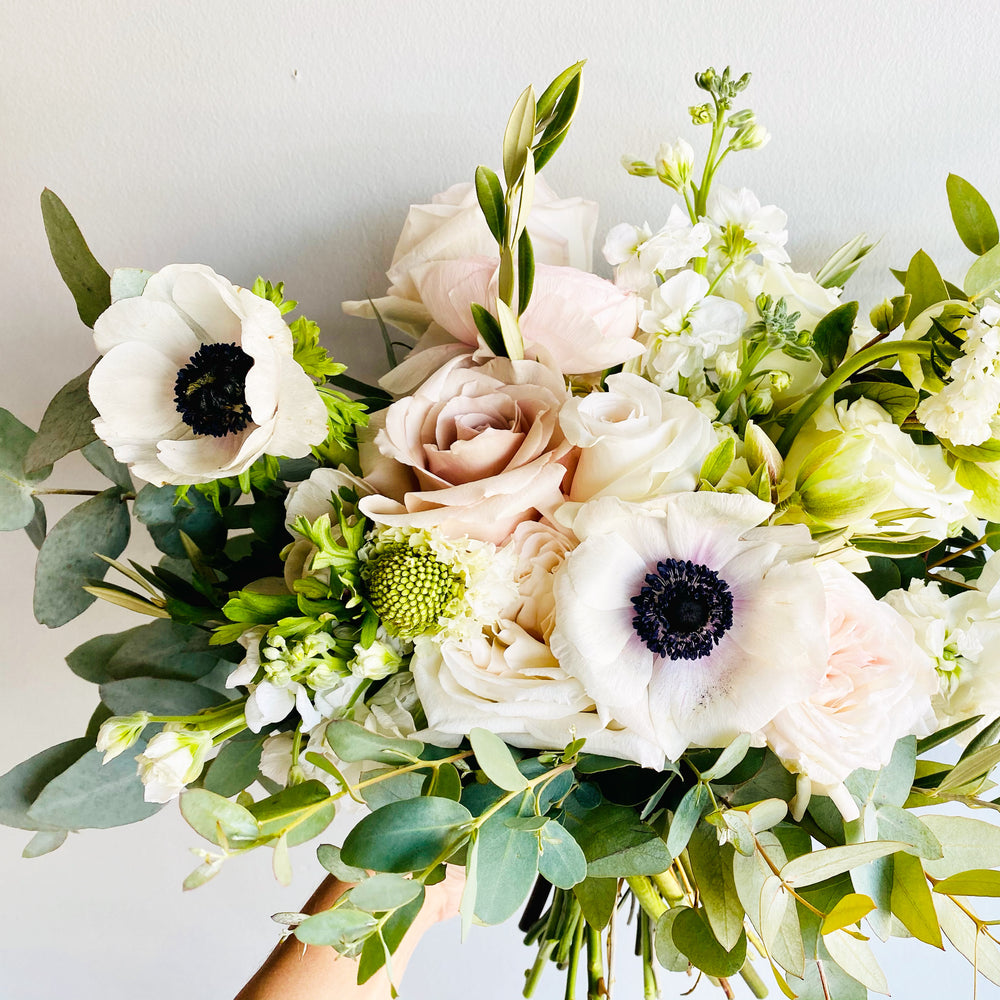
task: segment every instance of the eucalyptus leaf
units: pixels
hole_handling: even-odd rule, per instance
[[[868,989],[889,996],[888,984],[886,978],[867,943],[854,937],[843,930],[837,930],[824,937],[824,944],[833,959],[841,969]]]
[[[348,834],[342,849],[342,860],[350,865],[382,871],[404,873],[425,868],[440,860],[450,847],[457,847],[464,836],[464,827],[473,819],[468,810],[459,803],[441,797],[427,797],[406,800],[385,805],[362,819]]]
[[[344,720],[335,720],[326,727],[326,740],[340,759],[347,762],[369,761],[387,764],[411,763],[418,758],[423,749],[421,741],[384,736],[371,732],[355,722]]]
[[[477,889],[475,914],[484,924],[499,924],[509,918],[522,904],[530,892],[538,872],[539,856],[538,836],[533,832],[511,828],[507,820],[517,816],[527,816],[533,812],[530,794],[524,794],[507,803],[483,823],[478,832],[477,859]]]
[[[115,459],[113,452],[102,440],[94,440],[82,447],[81,453],[89,464],[114,484],[120,487],[123,492],[129,493],[135,488],[127,466]]]
[[[867,895],[852,893],[843,897],[825,917],[820,931],[825,935],[859,922],[875,908],[875,904]]]
[[[411,901],[421,894],[422,888],[420,883],[397,874],[377,873],[363,881],[351,891],[350,901],[357,908],[373,914],[397,909]]]
[[[324,869],[341,881],[349,883],[360,882],[369,876],[366,870],[345,864],[342,860],[340,848],[329,844],[324,844],[317,847],[317,858]]]
[[[736,888],[733,870],[734,848],[728,844],[719,845],[714,829],[706,824],[699,824],[694,830],[687,847],[689,860],[708,921],[717,940],[727,952],[736,946],[743,929],[744,911]]]
[[[733,740],[722,752],[714,764],[707,770],[701,774],[701,781],[706,782],[722,779],[741,763],[750,748],[751,738],[750,734],[743,733]]]
[[[99,414],[89,398],[88,385],[93,365],[84,372],[71,380],[58,391],[48,405],[42,418],[38,433],[27,450],[24,465],[27,472],[34,474],[51,465],[63,457],[98,439],[91,422]]]
[[[541,830],[542,852],[538,860],[538,872],[555,886],[564,889],[569,889],[584,880],[587,875],[587,860],[582,850],[575,840],[561,824],[549,819]]]
[[[671,926],[671,936],[676,947],[695,966],[708,975],[723,978],[734,975],[742,967],[746,957],[746,934],[742,933],[733,949],[725,949],[714,936],[703,909],[680,909]]]
[[[32,519],[25,527],[25,531],[35,548],[39,549],[44,541],[47,533],[47,520],[45,507],[36,495],[33,499],[34,510],[35,512]]]
[[[287,835],[288,846],[296,846],[320,834],[332,822],[335,812],[335,802],[327,787],[319,780],[310,780],[281,790],[267,798],[254,803],[248,810],[259,823],[262,837],[275,837]]]
[[[74,739],[46,749],[14,767],[0,778],[0,821],[3,825],[20,829],[53,832],[61,830],[61,826],[41,822],[27,815],[30,807],[46,785],[80,759],[94,744],[87,739]]]
[[[110,277],[93,256],[74,219],[58,196],[46,187],[41,196],[42,216],[51,254],[64,282],[72,293],[81,319],[91,329],[100,315],[111,304]]]
[[[35,433],[5,409],[0,408],[0,531],[17,530],[28,526],[36,516],[36,506],[33,491],[35,486],[46,479],[51,472],[51,466],[43,467],[29,474],[26,470],[27,456],[36,437]]]
[[[848,871],[857,866],[898,851],[905,851],[909,845],[892,841],[874,841],[822,849],[792,860],[782,867],[780,874],[783,881],[796,887],[809,886]]]
[[[954,947],[990,981],[1000,987],[1000,947],[984,933],[962,907],[947,895],[935,894],[933,900],[942,931]]]
[[[913,936],[937,948],[943,948],[940,928],[929,888],[920,859],[908,854],[900,853],[894,857],[891,903],[892,912]]]
[[[180,795],[180,811],[184,818],[193,829],[203,837],[218,846],[232,845],[238,841],[251,842],[259,836],[259,826],[255,817],[244,807],[220,795],[204,789],[191,789]]]
[[[512,792],[522,791],[529,786],[527,780],[520,771],[506,744],[492,732],[481,728],[471,728],[468,737],[479,767],[493,783],[499,787]]]
[[[364,942],[358,966],[358,981],[361,985],[366,982],[387,963],[386,955],[394,953],[399,946],[406,932],[416,919],[424,900],[424,893],[422,885],[417,897],[391,914],[383,925],[380,936],[376,935],[369,936]]]
[[[654,951],[658,962],[665,970],[673,972],[686,972],[689,966],[689,962],[686,956],[680,952],[673,940],[673,924],[677,917],[686,907],[678,907],[667,910],[662,914],[657,922],[654,933]]]
[[[226,539],[226,529],[222,518],[215,510],[210,500],[193,489],[182,499],[178,499],[175,487],[146,485],[138,493],[133,509],[138,520],[146,526],[155,544],[160,551],[175,558],[187,558],[180,534],[183,530],[203,551],[212,552],[222,548]]]
[[[126,715],[142,710],[161,716],[193,715],[204,709],[224,704],[228,699],[219,693],[201,685],[187,681],[147,677],[134,677],[110,682],[100,685],[100,699],[117,715]]]
[[[963,178],[954,174],[949,174],[946,183],[946,187],[951,215],[960,238],[967,248],[978,256],[984,254],[1000,242],[1000,235],[995,217],[987,201],[973,185]]]
[[[421,795],[427,778],[423,773],[412,771],[392,775],[361,789],[359,793],[372,811],[390,803],[416,798]],[[394,768],[383,768],[362,774],[363,780],[383,774],[389,774]]]
[[[282,834],[273,844],[272,869],[276,881],[282,885],[287,886],[291,884],[293,874],[286,835]]]
[[[711,800],[707,788],[699,782],[688,790],[680,802],[670,823],[666,841],[667,850],[671,861],[684,850],[701,817],[710,806]]]
[[[899,841],[913,845],[920,857],[933,860],[942,858],[943,854],[941,844],[924,822],[912,812],[897,806],[887,804],[878,808],[877,813],[878,836],[882,839]]]
[[[252,733],[248,731],[224,743],[218,754],[208,765],[203,781],[204,787],[210,791],[226,797],[230,797],[245,789],[255,781],[259,770],[261,756],[265,735]]]
[[[934,893],[944,893],[950,895],[1000,897],[1000,872],[992,869],[973,869],[953,875],[937,883],[934,887]]]
[[[53,830],[51,831],[38,831],[31,839],[22,852],[22,857],[27,859],[41,857],[59,848],[67,840],[68,830]]]
[[[376,921],[372,915],[342,904],[334,909],[327,910],[312,916],[297,926],[294,933],[296,938],[305,944],[318,945],[329,945],[341,952],[348,950],[361,941],[375,929]]]
[[[618,880],[614,878],[602,878],[588,877],[573,887],[573,893],[580,904],[584,919],[593,928],[602,929],[610,923],[618,893]]]
[[[633,809],[605,803],[593,810],[587,817],[585,831],[575,835],[588,861],[588,875],[592,877],[622,877],[658,874],[668,869],[672,859],[664,842],[650,826],[637,820]]]
[[[128,753],[116,757],[106,765],[102,764],[103,753],[95,749],[89,751],[46,785],[28,810],[28,818],[47,826],[73,830],[87,828],[104,829],[140,821],[159,811],[161,804],[144,801],[143,786],[136,772],[135,756],[142,753],[145,744],[141,740]]]
[[[108,566],[95,552],[114,559],[123,551],[130,535],[129,513],[118,488],[111,488],[80,504],[64,516],[52,529],[39,551],[35,574],[34,609],[36,620],[51,628],[64,624],[77,616],[96,599],[82,589],[91,580],[103,578]]]

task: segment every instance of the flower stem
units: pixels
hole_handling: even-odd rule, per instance
[[[895,341],[876,344],[855,354],[843,362],[800,406],[776,443],[777,449],[782,456],[786,457],[799,431],[820,406],[853,374],[883,359],[907,353],[919,355],[930,355],[933,346],[928,340],[916,341]]]
[[[652,920],[656,922],[667,908],[663,901],[648,878],[641,876],[628,876],[626,881],[643,911]]]
[[[659,993],[653,962],[653,947],[652,943],[653,923],[646,913],[641,913],[639,920],[639,924],[641,939],[641,956],[643,968],[644,1000],[657,1000]]]
[[[601,945],[601,936],[600,931],[587,925],[587,947],[588,961],[587,965],[588,977],[588,987],[587,1000],[600,1000],[607,992],[605,987]]]
[[[580,954],[583,944],[585,932],[587,928],[586,922],[582,917],[577,923],[568,958],[566,988],[563,1000],[576,1000],[576,982],[578,973]]]
[[[526,974],[526,981],[522,993],[523,997],[528,998],[532,996],[540,978],[551,955],[557,944],[557,940],[544,940],[541,945],[534,963]]]
[[[744,964],[740,971],[740,975],[755,997],[761,1000],[768,996],[768,990],[764,981],[748,959]]]

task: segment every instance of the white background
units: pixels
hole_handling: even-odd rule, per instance
[[[622,152],[651,157],[658,141],[694,135],[685,108],[697,100],[692,74],[709,63],[755,73],[748,100],[775,137],[766,149],[727,160],[722,183],[747,186],[788,211],[792,259],[799,270],[814,270],[831,250],[861,230],[883,241],[851,289],[867,309],[895,287],[886,266],[900,267],[923,246],[954,281],[970,261],[950,226],[943,182],[949,170],[964,175],[1000,204],[1000,102],[991,4],[942,2],[613,2],[313,2],[4,0],[0,5],[0,282],[0,403],[34,427],[53,392],[93,361],[92,344],[48,256],[37,201],[44,185],[64,198],[105,267],[203,261],[242,285],[260,274],[281,280],[357,374],[377,375],[382,354],[373,326],[342,318],[338,302],[383,292],[383,274],[408,205],[471,175],[480,161],[498,166],[500,137],[511,104],[528,81],[540,87],[575,59],[588,58],[583,100],[571,136],[545,173],[559,193],[584,195],[602,204],[598,241],[617,220],[658,225],[667,214],[670,193],[655,181],[629,178],[618,165]],[[142,826],[76,835],[54,855],[28,862],[18,856],[29,834],[0,828],[0,998],[231,998],[275,940],[271,911],[297,908],[319,876],[311,848],[296,850],[297,879],[289,890],[272,883],[263,854],[233,864],[215,882],[190,895],[179,891],[197,839],[171,806]],[[125,614],[96,608],[57,633],[33,624],[30,595],[34,550],[21,533],[0,537],[1,772],[44,747],[82,733],[97,693],[69,672],[61,658],[87,636],[136,624]],[[477,930],[463,949],[451,924],[429,935],[403,987],[405,1000],[515,997],[528,959],[512,929]],[[972,996],[971,968],[909,942],[878,948],[897,997]],[[82,467],[65,462],[50,485],[91,486]],[[639,996],[636,977],[622,972],[619,998]],[[561,997],[559,977],[549,975],[538,996]],[[979,997],[1000,995],[984,981]]]

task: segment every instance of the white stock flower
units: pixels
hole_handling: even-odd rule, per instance
[[[561,749],[576,738],[587,738],[587,750],[638,762],[644,766],[660,768],[665,755],[647,735],[624,727],[611,718],[600,717],[580,682],[568,674],[555,659],[549,647],[512,622],[499,622],[494,633],[467,644],[446,643],[439,645],[423,639],[417,641],[411,665],[417,692],[427,717],[427,729],[416,735],[440,746],[456,746],[473,726],[488,729],[513,746],[536,749]]]
[[[115,716],[106,720],[100,727],[96,741],[96,749],[104,752],[103,765],[107,763],[135,744],[150,719],[149,712],[140,711],[127,716]]]
[[[629,365],[630,370],[637,370],[663,389],[674,392],[681,388],[682,381],[703,378],[704,369],[712,367],[716,356],[738,344],[745,317],[743,309],[737,304],[708,293],[709,285],[707,278],[692,271],[682,271],[657,287],[640,319],[641,341],[647,349],[642,358]]]
[[[176,797],[187,785],[201,774],[204,764],[213,748],[213,738],[211,733],[201,730],[189,730],[169,725],[150,740],[144,752],[136,758],[138,765],[138,775],[144,785],[144,799],[148,802],[165,803]]]
[[[418,727],[416,720],[421,710],[413,675],[407,670],[395,674],[371,697],[355,709],[354,720],[372,732],[389,737],[407,738],[413,735]]]
[[[914,629],[918,645],[933,661],[938,676],[938,687],[933,703],[938,729],[981,714],[983,721],[960,735],[960,740],[967,741],[1000,714],[1000,671],[996,666],[1000,657],[1000,555],[994,554],[988,560],[973,589],[948,597],[936,581],[912,580],[908,589],[891,591],[883,600],[898,611]]]
[[[889,762],[896,740],[907,735],[927,736],[932,724],[931,696],[937,686],[931,659],[917,644],[912,626],[888,604],[877,601],[855,575],[832,561],[819,564],[826,595],[826,636],[829,651],[825,674],[817,689],[802,701],[784,708],[763,730],[768,744],[792,771],[806,775],[814,791],[831,797],[847,820],[856,819],[859,810],[843,782],[858,767],[877,771]]]
[[[671,394],[636,374],[620,373],[607,377],[607,389],[568,399],[560,412],[560,422],[567,440],[581,450],[568,493],[569,500],[582,503],[598,496],[611,495],[627,501],[639,502],[672,493],[695,490],[703,460],[716,443],[711,420],[684,397]],[[562,511],[556,517],[564,521]]]
[[[241,474],[263,455],[300,458],[327,437],[327,411],[314,383],[293,358],[293,337],[275,304],[234,285],[203,265],[170,265],[150,277],[141,296],[117,300],[96,320],[94,341],[102,357],[91,375],[88,392],[100,416],[94,420],[95,431],[136,475],[156,485],[201,483]]]
[[[355,657],[348,664],[354,674],[370,680],[381,680],[397,672],[403,666],[403,659],[396,645],[376,639],[366,648],[359,643],[354,646]]]
[[[963,354],[952,363],[949,373],[949,382],[940,392],[923,400],[917,408],[917,415],[928,431],[956,445],[976,446],[993,437],[996,420],[1000,411],[1000,304],[988,300],[977,315],[968,324],[968,334],[963,345]]]
[[[682,138],[678,138],[675,143],[661,143],[656,154],[655,163],[658,177],[676,190],[682,190],[690,179],[694,163],[694,151],[690,144]]]
[[[756,252],[766,259],[780,263],[788,263],[789,257],[783,246],[787,241],[787,215],[774,205],[763,206],[752,192],[744,188],[736,191],[720,186],[714,186],[709,196],[707,214],[714,231],[713,244],[721,247],[726,256],[738,261],[748,254]]]
[[[585,505],[573,526],[582,543],[567,556],[555,579],[556,626],[551,638],[551,649],[566,672],[580,680],[603,719],[615,719],[631,731],[656,743],[670,759],[676,759],[689,745],[726,746],[740,733],[756,732],[786,706],[807,698],[823,674],[826,650],[821,642],[824,608],[823,586],[811,558],[814,548],[804,527],[757,527],[773,510],[771,505],[747,495],[699,492],[671,495],[658,511],[605,497]]]

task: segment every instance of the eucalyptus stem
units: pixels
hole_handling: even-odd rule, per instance
[[[588,985],[587,1000],[601,1000],[602,996],[606,995],[601,945],[601,935],[599,930],[587,925],[587,957]]]
[[[546,940],[540,945],[538,954],[532,966],[526,973],[526,981],[522,993],[523,997],[530,998],[533,994],[554,948],[556,947],[557,940]]]
[[[561,969],[567,968],[571,949],[576,936],[577,928],[582,918],[582,912],[579,904],[573,896],[566,911],[558,946],[555,956],[556,965]]]
[[[667,907],[648,878],[643,876],[629,876],[625,880],[633,893],[643,912],[649,916],[654,922],[658,920]]]
[[[578,975],[580,953],[583,945],[584,935],[588,926],[585,920],[581,917],[577,922],[568,958],[566,986],[564,1000],[576,1000],[576,983]]]
[[[915,341],[895,341],[879,343],[858,352],[843,362],[800,406],[775,444],[781,456],[786,457],[799,431],[820,406],[853,374],[883,359],[907,353],[919,355],[930,355],[933,346],[928,340]]]
[[[740,971],[740,975],[755,997],[761,1000],[768,996],[768,990],[766,984],[750,961],[748,959],[744,964]]]
[[[644,912],[640,914],[638,923],[640,932],[641,956],[643,970],[644,1000],[656,1000],[659,994],[653,960],[652,937],[652,922],[649,916]]]

